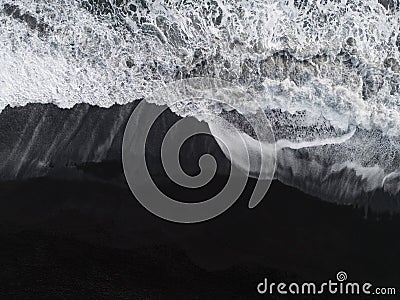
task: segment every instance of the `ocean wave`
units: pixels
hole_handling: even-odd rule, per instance
[[[206,76],[223,79],[257,90],[265,109],[279,109],[292,113],[307,110],[307,121],[323,116],[333,127],[345,129],[350,125],[358,125],[367,129],[376,128],[388,135],[398,135],[400,128],[399,96],[400,74],[399,53],[400,39],[399,35],[400,21],[399,9],[392,5],[391,11],[377,1],[323,1],[241,1],[233,3],[226,1],[77,1],[51,2],[39,0],[29,1],[20,0],[2,4],[0,38],[1,84],[0,107],[22,105],[29,103],[50,103],[69,108],[75,104],[83,102],[106,107],[116,103],[121,104],[148,96],[156,87],[180,78]]]
[[[400,12],[398,1],[357,0],[325,1],[278,0],[246,1],[127,1],[68,0],[64,1],[20,0],[9,2],[1,0],[0,8],[0,109],[34,103],[51,103],[63,108],[70,108],[82,102],[107,108],[115,104],[125,104],[147,97],[158,88],[179,79],[203,76],[227,80],[251,93],[266,112],[275,133],[279,150],[281,171],[276,178],[323,197],[323,191],[316,192],[316,186],[330,176],[340,175],[344,168],[353,170],[352,176],[361,182],[349,181],[358,191],[369,192],[379,189],[396,196],[400,188]],[[209,106],[203,99],[197,99],[195,107]],[[330,191],[344,182],[335,177]],[[351,199],[352,192],[349,186],[345,199]]]

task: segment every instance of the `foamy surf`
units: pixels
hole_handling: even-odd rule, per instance
[[[204,76],[227,80],[249,91],[264,108],[276,135],[278,154],[277,179],[323,198],[338,202],[353,203],[356,198],[379,189],[398,197],[400,182],[400,87],[400,14],[398,1],[242,1],[154,1],[129,2],[125,1],[76,1],[50,2],[39,0],[2,1],[0,7],[0,108],[23,106],[32,103],[52,103],[61,108],[71,108],[82,103],[103,107],[110,107],[115,104],[127,105],[135,100],[148,97],[155,89],[178,79]],[[38,164],[36,168],[45,168],[50,162],[55,145]],[[30,144],[19,164],[17,175],[21,174],[29,154]],[[92,160],[91,151],[103,154],[103,150],[87,149],[80,159]],[[195,104],[197,108],[208,104],[198,99]],[[3,151],[5,159],[10,153]]]

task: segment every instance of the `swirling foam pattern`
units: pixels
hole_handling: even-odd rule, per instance
[[[148,96],[157,88],[178,79],[204,76],[227,80],[246,89],[262,104],[276,134],[278,154],[277,179],[329,200],[352,203],[359,197],[379,189],[390,195],[398,195],[400,188],[400,10],[398,0],[255,0],[237,1],[211,0],[147,1],[110,0],[60,1],[28,0],[5,1],[0,0],[0,107],[24,105],[28,103],[53,103],[63,108],[70,108],[78,102],[108,107],[115,103],[124,104]],[[208,104],[198,100],[196,107]]]

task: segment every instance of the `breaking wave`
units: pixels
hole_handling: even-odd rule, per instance
[[[325,199],[352,204],[357,197],[381,188],[390,195],[398,195],[400,184],[400,16],[399,1],[357,0],[262,0],[248,1],[203,0],[155,1],[101,0],[63,1],[25,0],[8,1],[0,0],[0,109],[32,103],[52,103],[62,108],[70,108],[81,102],[108,108],[114,104],[125,104],[147,97],[157,88],[175,80],[202,76],[227,80],[249,91],[264,108],[275,132],[278,152],[277,179]],[[197,108],[207,104],[200,99],[193,103]],[[235,120],[234,112],[230,112],[231,121]]]

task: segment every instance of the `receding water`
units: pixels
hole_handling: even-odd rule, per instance
[[[62,108],[70,108],[79,103],[109,107],[114,104],[126,104],[150,95],[155,89],[175,80],[201,76],[223,79],[249,90],[264,108],[276,135],[278,154],[277,179],[325,199],[349,203],[361,195],[381,189],[391,195],[398,195],[400,184],[400,11],[399,1],[357,0],[314,1],[300,0],[227,1],[219,0],[200,1],[94,0],[88,1],[0,0],[0,109],[10,106],[21,106],[30,103],[52,103]],[[202,106],[202,99],[197,99],[196,106]]]

